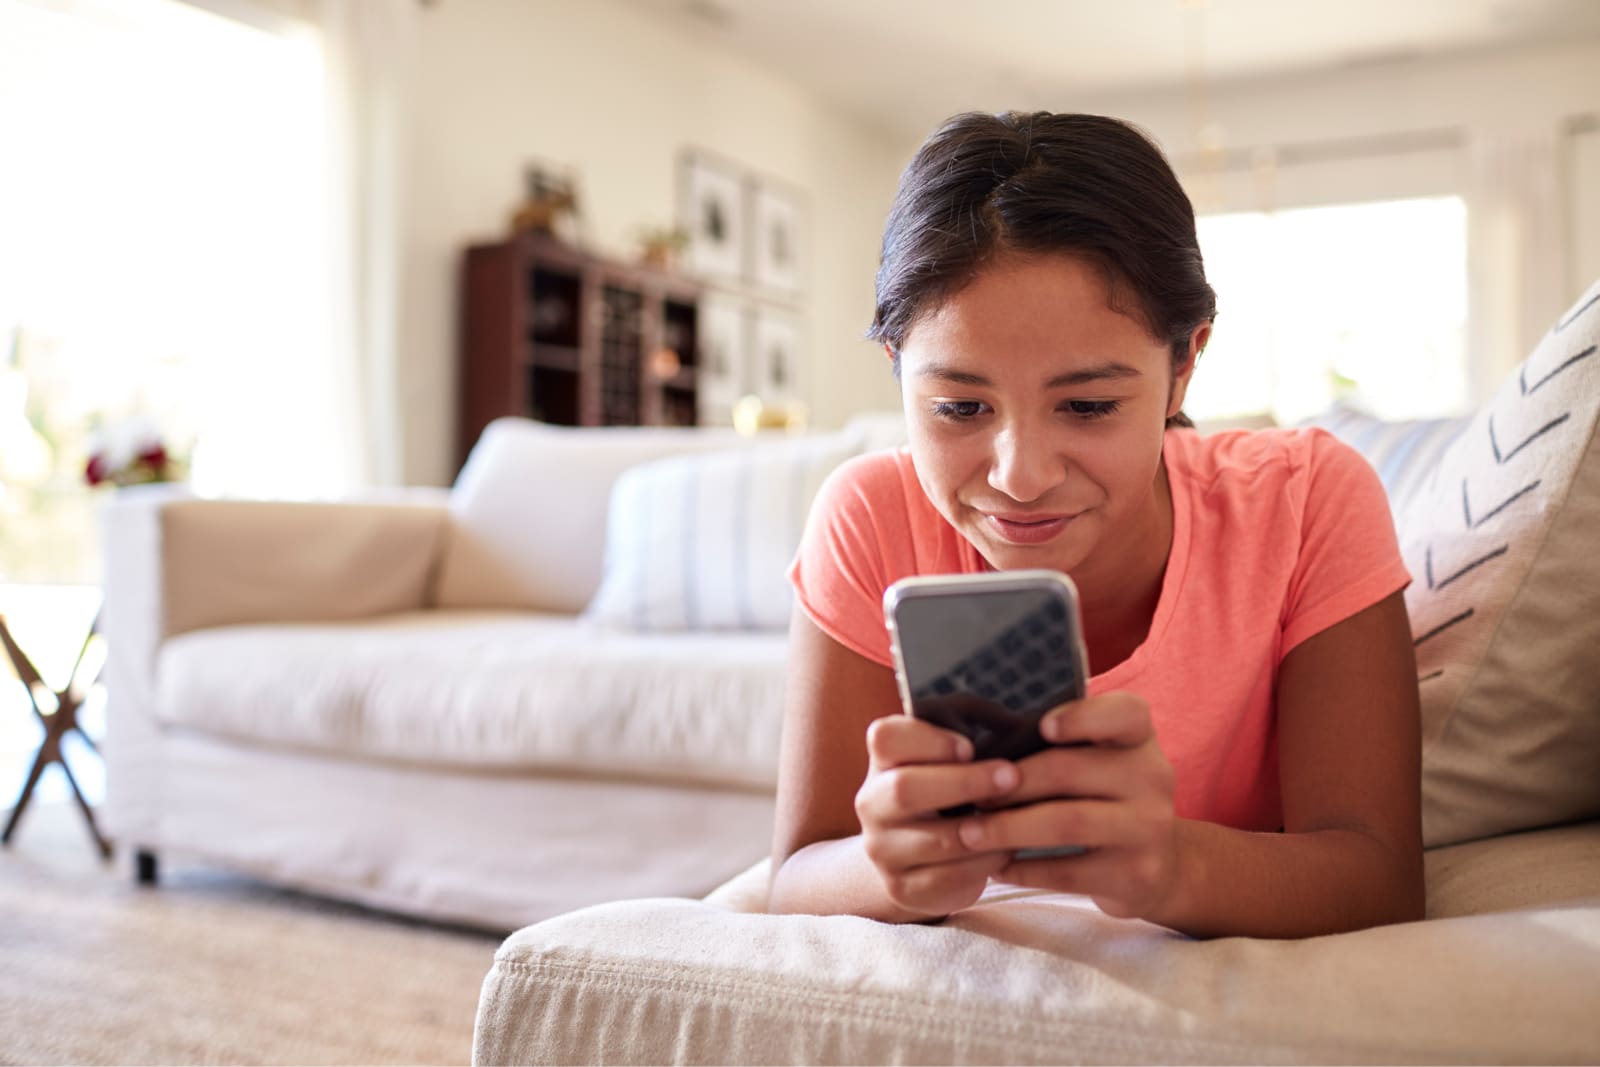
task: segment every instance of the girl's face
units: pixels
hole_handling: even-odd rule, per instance
[[[1165,420],[1180,409],[1197,352],[1210,328],[1195,330],[1186,367],[1175,375],[1169,347],[1152,337],[1139,320],[1110,309],[1108,289],[1097,268],[1066,255],[1002,259],[912,327],[900,351],[901,385],[916,470],[930,500],[997,570],[1044,567],[1072,573],[1077,580],[1111,581],[1139,564],[1164,526],[1157,484]]]

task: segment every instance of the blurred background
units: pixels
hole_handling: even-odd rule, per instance
[[[112,485],[105,463],[133,480],[183,478],[200,494],[320,499],[391,485],[449,485],[460,461],[464,249],[506,239],[552,186],[563,194],[552,235],[592,257],[669,269],[701,287],[699,422],[725,422],[738,397],[756,395],[825,429],[898,402],[885,359],[864,340],[883,220],[902,167],[944,117],[963,110],[1042,109],[1105,112],[1138,122],[1162,144],[1191,194],[1221,315],[1188,405],[1193,416],[1293,422],[1343,402],[1394,419],[1460,413],[1481,400],[1600,271],[1600,4],[1586,0],[526,0],[0,0],[0,606],[58,679],[71,667],[101,579],[94,511]],[[138,465],[153,448],[170,466]]]

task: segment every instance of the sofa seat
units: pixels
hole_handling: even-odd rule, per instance
[[[160,648],[158,717],[163,724],[235,739],[357,758],[500,770],[534,768],[659,781],[699,782],[770,790],[775,782],[780,718],[769,711],[781,705],[785,641],[781,634],[603,634],[573,617],[522,612],[427,610],[350,622],[238,625],[208,628],[173,637]]]
[[[766,870],[760,864],[702,901],[657,899],[596,906],[521,930],[500,948],[479,1004],[474,1063],[1123,1063],[1592,1062],[1600,1046],[1600,822],[1436,849],[1428,854],[1428,920],[1290,942],[1233,937],[1201,942],[1144,921],[1109,918],[1084,897],[993,884],[979,904],[938,925],[893,926],[850,916],[762,915]]]

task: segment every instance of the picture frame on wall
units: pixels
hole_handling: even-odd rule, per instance
[[[700,372],[699,387],[702,422],[723,422],[739,397],[748,391],[749,365],[748,355],[749,312],[740,300],[709,292],[701,298],[699,319],[700,341]]]
[[[752,280],[761,287],[787,294],[800,291],[804,256],[802,203],[799,196],[781,185],[769,182],[757,183],[752,193],[750,238],[751,248]]]
[[[755,311],[750,356],[752,382],[749,390],[767,403],[780,404],[798,399],[801,395],[799,376],[803,369],[802,332],[798,316],[786,310],[763,306]]]
[[[684,152],[680,161],[680,220],[689,237],[685,257],[689,270],[708,278],[730,280],[741,278],[745,269],[746,180],[737,168],[702,151],[690,149]]]

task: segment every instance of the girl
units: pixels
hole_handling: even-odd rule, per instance
[[[905,172],[887,223],[871,336],[884,345],[901,385],[910,445],[846,463],[820,492],[790,577],[797,591],[769,905],[771,911],[861,915],[893,922],[935,920],[974,904],[990,879],[1087,895],[1110,915],[1141,917],[1196,936],[1300,937],[1422,917],[1418,693],[1403,589],[1408,583],[1382,486],[1363,458],[1320,430],[1197,435],[1180,408],[1212,326],[1216,299],[1204,276],[1191,206],[1159,150],[1131,126],[1102,116],[1011,113],[954,117],[925,142]],[[901,714],[880,601],[887,586],[903,576],[1042,567],[1069,573],[1080,593],[1091,677],[1088,698],[1056,708],[1039,727],[1052,748],[1018,761],[974,761],[966,738]],[[1077,857],[1014,861],[1018,848],[1091,845]],[[938,810],[975,802],[979,814],[941,818]]]

